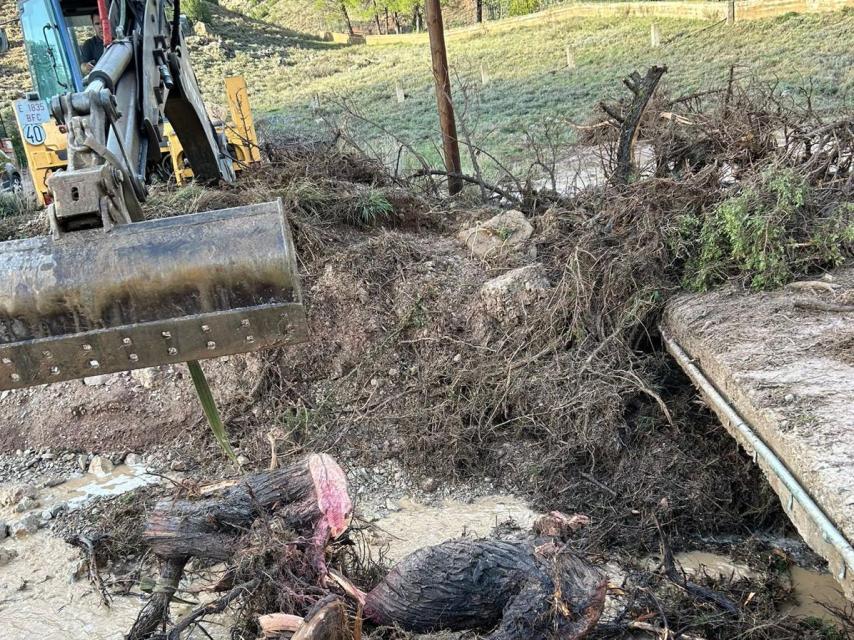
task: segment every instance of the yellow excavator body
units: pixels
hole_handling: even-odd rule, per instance
[[[23,101],[21,107],[16,104],[17,122],[21,141],[38,202],[41,207],[47,205],[51,198],[46,179],[56,171],[65,168],[67,164],[67,131],[51,120],[38,123],[26,121],[33,107],[24,108]],[[225,135],[236,173],[248,166],[260,162],[261,157],[245,79],[241,76],[226,77],[224,82],[229,108],[230,121],[223,123],[215,123],[219,133]],[[193,171],[186,162],[180,140],[173,127],[167,121],[164,131],[167,144],[161,148],[164,160],[179,187],[193,180]],[[36,123],[41,129],[34,129]]]

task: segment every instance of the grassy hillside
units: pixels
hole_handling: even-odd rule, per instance
[[[576,121],[589,117],[600,100],[625,94],[620,79],[633,70],[643,70],[651,64],[666,64],[669,69],[662,86],[674,95],[723,85],[733,64],[740,78],[776,84],[792,98],[800,97],[799,87],[811,87],[813,105],[820,109],[837,111],[851,108],[854,97],[854,11],[834,14],[795,16],[728,26],[681,20],[656,20],[661,29],[663,46],[654,50],[649,45],[650,19],[575,19],[556,24],[493,35],[450,39],[449,56],[459,86],[467,84],[470,98],[466,120],[491,134],[491,148],[510,154],[521,153],[523,129],[554,116]],[[313,125],[312,103],[317,95],[323,109],[334,115],[342,98],[386,128],[427,149],[437,129],[429,51],[427,45],[343,46],[297,39],[281,40],[243,17],[217,8],[215,26],[223,41],[194,41],[195,54],[209,91],[225,73],[244,73],[249,81],[256,110],[286,115],[291,123]],[[573,49],[577,69],[567,70],[565,46]],[[402,105],[395,99],[395,84],[400,82],[408,97]],[[353,127],[368,135],[374,129],[350,117]],[[488,85],[480,87],[481,64],[488,75]]]
[[[344,31],[345,27],[342,18],[335,12],[321,9],[324,0],[219,0],[219,4],[231,10],[236,11],[257,19],[261,19],[278,25],[308,33],[316,33],[328,30]],[[445,20],[447,25],[460,25],[472,23],[474,16],[473,0],[452,0],[445,3]],[[370,11],[362,12],[351,10],[350,17],[354,28],[374,30],[373,15]],[[404,21],[405,26],[410,24],[408,15]]]
[[[326,30],[342,30],[336,15],[331,17],[319,8],[318,3],[313,0],[304,1],[294,0],[221,0],[220,4],[235,12],[241,13],[253,18],[284,26],[288,28],[309,33],[317,33]]]
[[[459,102],[463,85],[469,94],[462,122],[480,131],[477,137],[493,151],[517,157],[524,156],[524,130],[554,118],[580,122],[596,111],[599,100],[623,96],[622,76],[656,63],[669,66],[663,86],[671,95],[699,91],[724,84],[732,64],[739,76],[777,85],[795,99],[800,97],[799,87],[811,87],[813,105],[823,110],[850,110],[854,104],[854,11],[831,14],[794,16],[728,26],[681,20],[658,20],[664,44],[656,50],[649,46],[650,19],[577,19],[493,35],[460,37],[449,40],[449,58],[455,74],[455,89]],[[189,39],[198,76],[209,101],[222,103],[222,76],[241,73],[248,78],[254,109],[260,114],[278,114],[286,127],[317,128],[313,104],[317,99],[328,118],[335,120],[341,111],[339,101],[346,99],[352,108],[435,156],[434,143],[438,129],[428,47],[423,44],[402,44],[378,47],[336,45],[214,5],[209,35]],[[0,59],[0,98],[6,104],[27,82],[22,49],[13,31],[13,49]],[[376,129],[351,116],[347,124],[364,139],[378,140]],[[566,68],[566,45],[572,48],[577,66],[573,71]],[[401,84],[408,98],[400,105],[395,98],[395,84]],[[481,87],[481,65],[489,81]],[[252,0],[227,0],[233,4]]]

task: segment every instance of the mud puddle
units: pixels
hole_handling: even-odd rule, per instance
[[[537,515],[520,499],[505,495],[490,495],[477,498],[470,503],[454,500],[447,500],[437,506],[424,505],[410,498],[400,499],[399,510],[375,521],[367,543],[377,551],[382,550],[386,559],[393,563],[419,548],[438,544],[444,541],[464,535],[476,537],[486,537],[497,525],[512,522],[523,529],[529,529]]]
[[[21,540],[7,540],[2,545],[3,550],[14,550],[19,555],[0,569],[0,628],[4,629],[3,637],[12,640],[47,638],[58,640],[121,640],[134,621],[141,605],[140,599],[135,597],[115,597],[109,609],[101,604],[98,596],[88,583],[71,581],[80,558],[79,551],[45,530]]]
[[[56,640],[122,640],[134,621],[148,595],[140,593],[127,596],[113,596],[109,607],[103,605],[94,589],[86,580],[73,580],[80,561],[80,552],[45,530],[23,539],[0,542],[0,549],[17,551],[17,556],[0,569],[0,625],[3,640],[30,640],[37,638]],[[222,617],[213,616],[204,627],[215,640],[224,640],[230,636]],[[186,614],[193,606],[185,604],[173,604],[172,613],[176,618]]]
[[[66,504],[68,510],[72,511],[80,508],[93,498],[117,496],[141,487],[159,482],[161,478],[157,476],[147,473],[144,465],[118,465],[111,473],[101,474],[87,473],[79,477],[72,478],[55,487],[42,490],[43,502],[47,507],[61,502]]]
[[[32,638],[49,638],[53,640],[121,640],[134,621],[142,603],[141,596],[114,597],[109,607],[103,606],[98,595],[87,581],[75,579],[81,558],[80,552],[45,529],[20,538],[8,538],[0,543],[0,553],[5,558],[0,570],[0,627],[4,640],[28,640]],[[52,512],[58,505],[69,511],[80,509],[95,498],[117,496],[137,488],[158,482],[160,478],[146,473],[144,465],[120,465],[109,473],[103,474],[86,473],[53,487],[38,489],[35,507],[23,513],[10,512],[5,517],[10,524],[30,513],[43,514]]]

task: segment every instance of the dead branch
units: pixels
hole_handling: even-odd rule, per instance
[[[418,171],[410,177],[442,176],[451,177],[457,177],[467,182],[478,185],[518,205],[521,205],[521,200],[513,194],[493,184],[488,183],[476,177],[463,174],[450,173],[443,170],[430,169]]]
[[[794,301],[794,306],[796,309],[816,311],[847,313],[854,312],[854,305],[849,305],[826,302],[815,300],[799,299]]]
[[[631,174],[634,148],[638,134],[640,122],[648,103],[667,68],[663,66],[653,66],[647,72],[643,79],[636,71],[623,81],[634,95],[626,115],[621,122],[618,146],[616,167],[611,178],[616,184],[627,184]],[[611,110],[605,109],[607,114],[613,117]]]
[[[234,588],[224,596],[214,601],[207,603],[196,608],[176,623],[167,636],[168,640],[179,640],[181,633],[191,625],[206,616],[223,612],[230,603],[241,596],[248,595],[258,587],[260,583],[260,578],[255,580],[242,584]]]

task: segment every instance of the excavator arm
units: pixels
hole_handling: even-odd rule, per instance
[[[47,180],[54,201],[48,213],[54,234],[77,229],[112,226],[141,220],[141,204],[145,199],[148,167],[158,164],[166,119],[172,124],[197,179],[203,181],[234,180],[234,173],[222,137],[216,132],[207,115],[178,23],[179,1],[157,0],[115,0],[112,13],[117,14],[116,39],[109,45],[88,78],[84,91],[54,96],[50,106],[54,118],[68,129],[68,167]]]
[[[167,119],[178,136],[196,180],[210,182],[234,180],[232,162],[203,105],[178,22],[178,0],[113,0],[108,13],[115,37],[89,75],[83,90],[59,95],[50,100],[50,112],[68,131],[68,165],[47,179],[54,200],[47,210],[51,233],[47,236],[0,243],[0,391],[141,367],[185,362],[279,346],[303,339],[306,326],[293,243],[281,201],[154,220],[143,220],[141,204],[146,200],[148,172],[161,163],[161,144]],[[79,15],[104,0],[39,0],[68,6]]]

